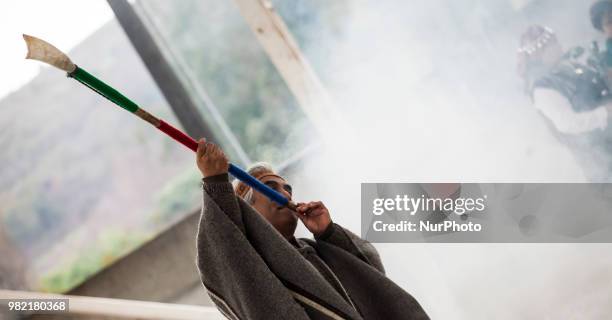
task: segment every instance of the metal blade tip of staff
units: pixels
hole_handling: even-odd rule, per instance
[[[28,51],[26,58],[27,59],[37,60],[43,62],[70,73],[76,69],[76,65],[72,62],[68,56],[54,46],[43,40],[29,35],[23,34],[23,37],[26,43]]]

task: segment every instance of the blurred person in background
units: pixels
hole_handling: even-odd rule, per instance
[[[429,319],[415,299],[385,276],[383,265],[375,248],[371,244],[333,222],[328,210],[322,202],[297,203],[297,213],[278,205],[240,181],[230,184],[228,174],[228,161],[221,149],[212,143],[200,140],[197,153],[197,164],[203,175],[203,205],[197,240],[197,262],[202,282],[219,310],[229,319]],[[269,165],[259,164],[248,170],[251,175],[289,199],[293,196],[292,188],[284,178],[273,171]],[[314,236],[315,240],[295,238],[294,233],[299,219]]]
[[[612,68],[612,0],[601,0],[603,1],[598,1],[593,4],[590,9],[590,16],[593,27],[597,30],[603,33],[606,39],[605,44],[606,50],[600,51],[596,41],[594,42],[596,57],[598,58],[599,62],[606,70],[606,75],[610,80],[610,68]]]
[[[591,58],[589,61],[600,73],[605,80],[608,87],[612,89],[612,0],[604,0],[593,3],[590,9],[590,17],[593,27],[604,34],[605,40],[604,44],[605,49],[601,51],[598,41],[593,41],[593,48]]]
[[[543,116],[557,138],[570,147],[583,168],[588,180],[596,182],[602,182],[610,180],[612,146],[608,131],[612,109],[610,89],[605,78],[596,67],[586,49],[577,46],[565,52],[551,28],[539,25],[531,25],[520,37],[520,46],[518,50],[518,73],[524,81],[526,92],[530,97],[535,107]]]

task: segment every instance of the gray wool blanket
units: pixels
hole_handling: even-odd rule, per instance
[[[338,225],[333,223],[317,240],[301,239],[291,242],[282,237],[269,223],[248,204],[235,195],[231,185],[225,176],[221,179],[203,179],[203,205],[197,238],[197,263],[202,282],[216,306],[229,319],[429,319],[417,301],[409,294],[386,277],[378,254],[372,245]]]

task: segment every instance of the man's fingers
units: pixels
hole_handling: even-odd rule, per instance
[[[322,204],[321,202],[310,202],[308,203],[299,203],[297,204],[297,208],[298,212],[307,212],[312,210],[323,205]]]
[[[197,157],[200,158],[206,153],[206,139],[204,138],[200,138],[202,139],[198,140]]]
[[[319,201],[315,202],[311,202],[308,204],[308,208],[310,209],[314,209],[319,207],[322,206],[322,203]]]
[[[306,203],[298,203],[296,208],[298,212],[302,213],[307,211],[309,207],[308,206]]]
[[[206,142],[205,146],[205,150],[203,156],[207,157],[205,158],[210,158],[213,153],[215,148],[215,144],[211,142]]]
[[[303,214],[298,212],[294,212],[294,216],[295,214],[300,220],[304,221],[304,217],[305,218],[307,217]]]
[[[324,210],[321,208],[314,208],[316,209],[312,209],[308,212],[308,216],[313,217],[315,217],[320,215],[324,213]]]
[[[314,202],[304,203],[298,203],[297,207],[297,211],[305,216],[313,217],[318,216],[324,213],[326,208],[325,207],[321,201],[312,201]]]
[[[214,157],[220,161],[221,161],[225,160],[225,156],[221,148],[217,146],[216,145],[213,152]]]
[[[216,156],[221,159],[222,159],[224,155],[222,150],[219,146],[215,146],[215,156]]]
[[[226,162],[227,160],[222,150],[215,143],[209,142],[203,138],[198,141],[198,145],[197,154],[198,159],[205,158],[209,160],[216,159],[222,157]]]
[[[223,173],[227,173],[229,167],[229,163],[222,149],[214,143],[206,141],[205,139],[201,139],[198,141],[197,156],[197,164],[203,175],[205,177],[217,175]]]
[[[207,146],[207,151],[206,155],[209,157],[213,157],[214,156],[216,152],[215,145],[211,143]]]

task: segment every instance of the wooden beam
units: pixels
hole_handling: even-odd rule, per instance
[[[210,141],[221,143],[215,136],[214,132],[206,125],[195,103],[185,87],[175,72],[148,30],[130,3],[126,0],[107,0],[117,19],[138,54],[147,68],[155,82],[187,134],[196,139],[203,137]]]
[[[300,49],[281,17],[275,11],[271,2],[267,0],[234,0],[245,19],[265,51],[286,83],[305,113],[322,135],[324,142],[340,134],[347,133],[348,127],[333,104],[329,95]]]
[[[191,320],[202,319],[225,319],[217,309],[210,307],[141,301],[93,297],[78,296],[22,291],[0,290],[0,299],[69,299],[69,314],[97,315],[136,319],[151,319],[155,320],[160,319]],[[0,302],[0,307],[6,308],[6,300]]]

